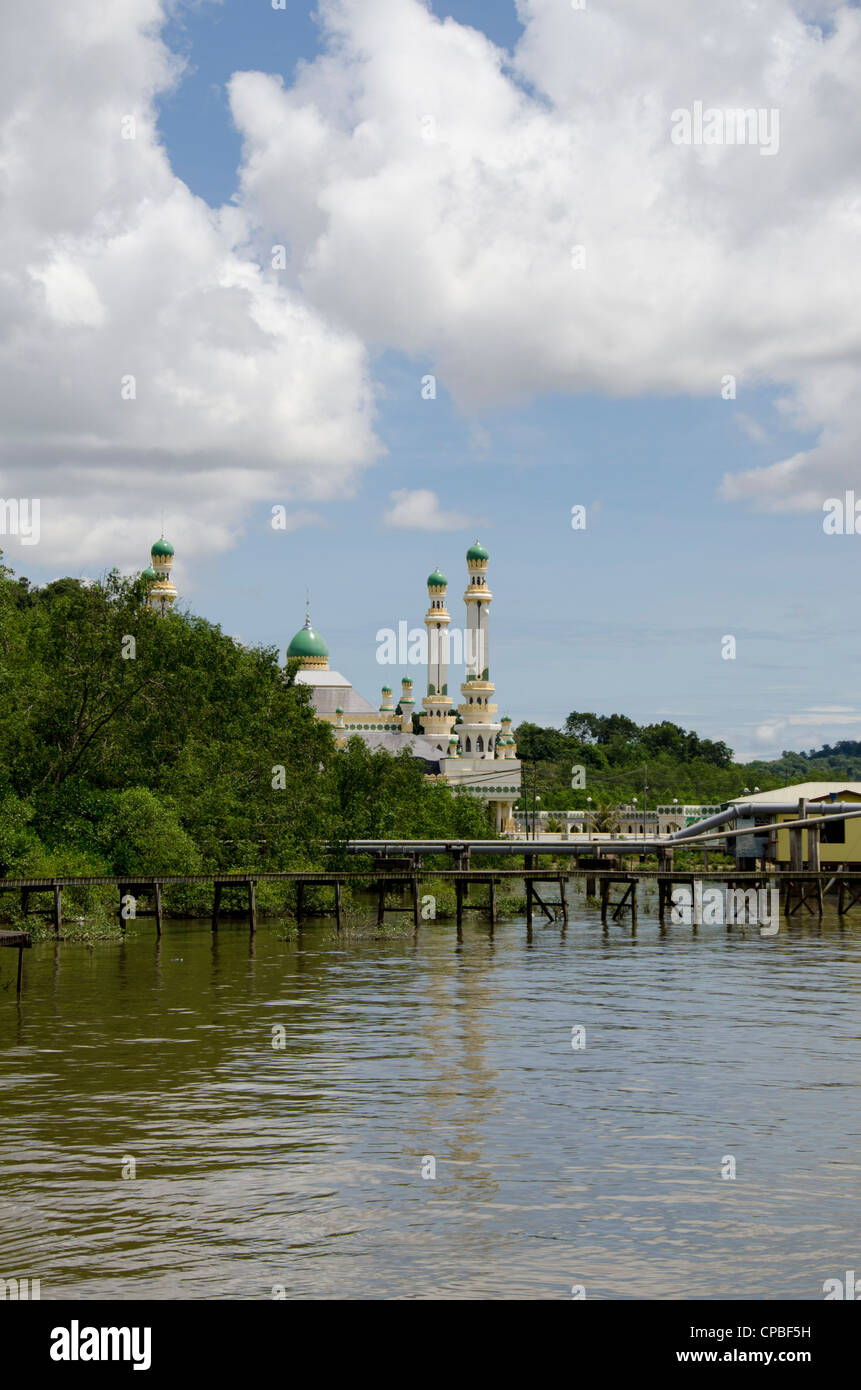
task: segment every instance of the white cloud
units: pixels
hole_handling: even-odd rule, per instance
[[[174,176],[155,132],[153,100],[177,79],[177,64],[156,36],[164,14],[156,0],[68,0],[61,6],[37,0],[16,12],[0,62],[0,160],[6,196],[0,248],[0,495],[41,497],[43,550],[66,564],[144,562],[163,506],[170,517],[170,536],[186,556],[230,546],[254,509],[297,498],[322,500],[352,490],[359,471],[380,452],[372,429],[373,393],[365,348],[353,331],[332,324],[265,262],[262,270],[250,254],[248,220],[240,208],[211,209]],[[134,399],[121,398],[121,377],[134,376]]]
[[[811,507],[853,465],[861,438],[858,319],[861,141],[854,88],[861,59],[861,11],[834,2],[805,7],[806,21],[788,0],[763,0],[755,6],[715,0],[706,8],[640,0],[608,0],[578,12],[561,0],[517,0],[525,32],[510,69],[503,54],[476,31],[433,17],[418,0],[321,0],[331,51],[302,69],[291,89],[261,73],[236,74],[229,85],[233,114],[244,139],[242,203],[258,219],[263,245],[271,227],[285,229],[294,277],[315,304],[368,341],[386,343],[431,364],[442,385],[465,407],[516,400],[541,392],[692,393],[719,397],[723,374],[736,374],[740,403],[752,388],[777,383],[792,422],[823,433],[812,452],[725,481],[724,497],[776,508]],[[715,107],[779,109],[781,149],[766,160],[755,147],[677,146],[670,141],[671,112],[700,100]],[[585,267],[572,268],[572,246],[585,247]]]
[[[643,0],[608,0],[579,12],[560,0],[517,0],[526,31],[512,61],[476,30],[434,18],[419,0],[320,0],[328,51],[299,69],[292,87],[265,73],[237,73],[228,84],[233,115],[245,143],[237,204],[212,210],[175,177],[156,133],[154,100],[179,80],[180,64],[157,37],[165,15],[161,0],[35,0],[17,9],[0,56],[0,161],[6,204],[0,239],[0,495],[42,498],[42,548],[63,564],[123,563],[147,549],[163,506],[172,539],[185,556],[230,546],[254,509],[342,497],[381,450],[373,432],[374,392],[366,344],[397,349],[431,365],[442,386],[465,409],[553,392],[701,393],[718,399],[723,374],[737,375],[740,406],[751,387],[776,382],[787,422],[819,436],[812,450],[724,479],[723,497],[770,509],[820,508],[824,498],[852,485],[861,439],[858,318],[861,140],[855,89],[861,53],[861,11],[823,0],[805,11],[828,24],[805,23],[788,0],[712,0],[707,9]],[[755,147],[676,147],[670,140],[671,111],[699,100],[714,106],[780,108],[780,153],[764,160]],[[288,270],[270,269],[273,243],[288,242]],[[120,377],[135,376],[136,399],[121,400]],[[585,247],[585,267],[573,268],[572,246]],[[122,139],[123,119],[132,115],[136,138]]]
[[[464,515],[453,511],[447,512],[441,510],[438,496],[433,491],[426,489],[399,489],[390,493],[390,499],[393,505],[383,516],[383,524],[394,529],[413,529],[427,531],[447,531],[461,529],[471,524],[470,519]]]

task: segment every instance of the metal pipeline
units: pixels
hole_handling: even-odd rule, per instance
[[[729,820],[753,818],[764,815],[792,814],[798,812],[798,801],[775,803],[750,803],[733,805],[710,817],[665,837],[668,842],[676,842],[703,834],[724,824]],[[861,803],[829,802],[807,802],[806,815],[827,816],[861,811]],[[750,834],[762,834],[774,826],[750,826]]]

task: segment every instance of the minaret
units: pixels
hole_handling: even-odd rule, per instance
[[[409,734],[413,733],[412,714],[415,703],[413,695],[413,682],[411,677],[407,676],[402,678],[402,692],[399,702],[401,710],[401,731]]]
[[[171,572],[175,548],[162,536],[151,547],[151,567],[144,571],[142,577],[148,581],[147,606],[163,615],[170,612],[177,597],[177,591],[171,580]]]
[[[429,604],[425,619],[428,642],[428,662],[427,693],[422,702],[424,713],[421,719],[423,731],[429,737],[444,736],[447,741],[455,720],[451,699],[448,694],[448,629],[451,619],[445,605],[445,599],[448,581],[438,568],[432,572],[427,581]]]
[[[461,686],[463,701],[457,708],[462,721],[457,727],[462,756],[484,759],[494,759],[496,738],[502,725],[493,721],[499,707],[491,701],[496,689],[489,676],[489,611],[492,595],[487,586],[488,551],[477,541],[467,551],[469,582],[464,595],[467,611],[465,662],[466,666],[465,679]]]
[[[497,756],[507,759],[512,759],[516,757],[516,742],[512,735],[512,721],[510,716],[503,716],[501,720],[501,734],[497,741]]]

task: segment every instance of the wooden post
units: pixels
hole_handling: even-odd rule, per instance
[[[456,904],[456,926],[461,929],[463,914],[463,881],[459,878],[455,880]]]
[[[568,907],[566,889],[566,879],[560,876],[559,881],[560,897],[562,909],[563,925],[567,927],[568,923]]]
[[[216,883],[214,887],[214,900],[211,926],[213,931],[217,931],[218,921],[218,916],[221,898],[221,885]]]
[[[250,925],[250,929],[253,934],[256,930],[257,915],[256,912],[256,880],[248,880],[248,887],[249,919]]]
[[[54,905],[53,914],[53,923],[55,931],[59,933],[62,926],[62,909],[61,894],[62,890],[60,884],[54,883],[53,888]]]
[[[23,945],[18,945],[18,952],[17,973],[16,990],[16,999],[20,998],[22,985]]]
[[[489,885],[489,904],[491,928],[495,928],[497,919],[496,910],[496,882],[491,878]]]
[[[808,866],[811,871],[818,873],[821,871],[820,844],[820,826],[818,822],[816,825],[811,825],[808,829]]]
[[[385,917],[385,884],[381,878],[378,882],[378,908],[377,925],[383,924]]]
[[[839,880],[838,899],[838,915],[844,915],[844,907],[845,882],[842,878]]]
[[[160,936],[162,932],[162,922],[163,918],[162,903],[162,885],[158,880],[155,884],[155,909],[157,932],[157,936]]]
[[[416,873],[414,871],[411,882],[413,906],[414,925],[417,929],[420,924],[419,895],[418,886],[418,881]]]
[[[335,898],[336,920],[336,929],[340,933],[342,923],[341,920],[341,902],[342,886],[339,880],[335,884]]]
[[[803,831],[797,828],[789,829],[790,853],[790,871],[799,873],[802,869],[802,837]]]
[[[534,890],[531,878],[527,878],[526,883],[526,901],[527,905],[526,909],[527,929],[531,933],[533,924],[533,896]]]
[[[602,924],[606,924],[607,920],[607,916],[609,892],[609,882],[605,877],[601,882],[601,918]]]

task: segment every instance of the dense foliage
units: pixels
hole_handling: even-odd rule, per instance
[[[591,795],[593,805],[608,807],[642,797],[645,779],[649,806],[672,802],[717,804],[743,794],[745,788],[765,790],[801,781],[845,779],[861,781],[861,744],[847,741],[805,753],[783,752],[781,759],[734,764],[731,749],[724,743],[704,739],[668,721],[641,726],[620,713],[604,716],[574,711],[560,730],[523,722],[516,731],[518,754],[524,765],[525,802],[531,807],[533,792],[540,795],[543,809],[583,809]],[[583,778],[572,772],[577,766],[584,769]]]
[[[205,620],[185,612],[159,617],[146,609],[142,584],[112,573],[95,585],[64,578],[38,589],[0,565],[0,875],[169,874],[208,870],[285,869],[318,865],[322,841],[396,835],[482,838],[491,834],[486,811],[476,799],[425,778],[423,765],[409,755],[373,754],[358,738],[339,752],[330,726],[316,719],[306,690],[279,666],[275,649],[244,647]]]

